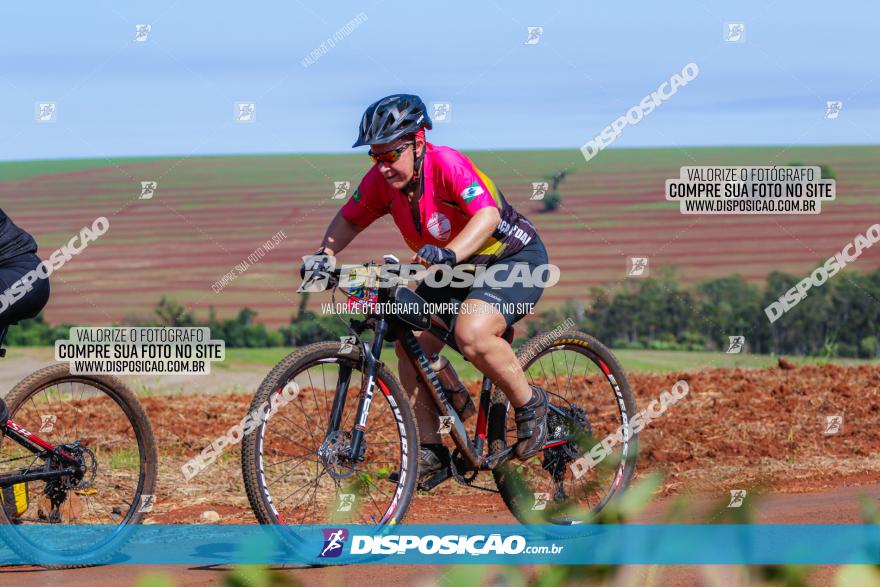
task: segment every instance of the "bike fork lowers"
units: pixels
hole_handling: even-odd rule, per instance
[[[383,319],[378,322],[375,329],[376,334],[371,347],[368,351],[362,353],[364,360],[364,374],[365,380],[357,409],[354,431],[352,431],[351,454],[352,459],[359,461],[362,457],[365,448],[364,437],[370,408],[376,383],[378,366],[385,334],[387,330],[387,322]],[[344,373],[340,370],[340,377],[331,413],[330,426],[328,433],[338,429],[340,423],[348,386],[351,369],[347,368]]]

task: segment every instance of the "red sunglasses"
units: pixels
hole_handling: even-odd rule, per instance
[[[371,149],[368,153],[373,162],[376,163],[382,162],[388,164],[396,162],[405,150],[413,144],[411,143],[407,143],[396,148],[380,153],[374,153]]]

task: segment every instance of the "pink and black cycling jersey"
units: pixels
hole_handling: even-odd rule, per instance
[[[518,252],[536,236],[536,227],[511,206],[491,179],[482,172],[463,154],[449,147],[437,146],[427,142],[423,165],[423,193],[419,201],[419,224],[415,222],[407,197],[399,190],[389,185],[375,164],[364,177],[357,189],[341,211],[344,218],[356,225],[364,228],[389,212],[408,246],[416,253],[425,243],[445,248],[460,232],[477,211],[488,206],[499,209],[500,220],[494,232],[469,259],[458,259],[460,263],[489,264]]]

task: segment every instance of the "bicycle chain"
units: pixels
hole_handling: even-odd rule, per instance
[[[459,472],[455,464],[456,458],[460,458],[461,453],[460,449],[456,448],[450,457],[450,471],[455,481],[464,486],[489,492],[500,493],[500,491],[496,489],[492,489],[472,484],[478,475],[479,471],[470,471],[474,475],[469,479]]]

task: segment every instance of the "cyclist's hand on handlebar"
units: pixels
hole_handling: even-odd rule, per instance
[[[446,248],[441,248],[434,245],[426,244],[413,256],[412,261],[419,263],[427,267],[434,265],[447,265],[451,267],[456,265],[457,261],[456,253],[450,249]]]

